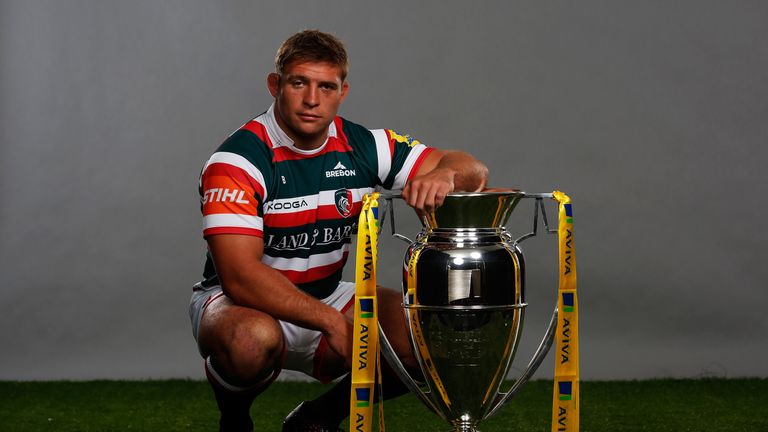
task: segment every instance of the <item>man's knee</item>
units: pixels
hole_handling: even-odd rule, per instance
[[[244,322],[231,329],[224,344],[234,366],[238,368],[247,368],[251,365],[262,364],[267,367],[274,368],[281,358],[284,347],[284,342],[282,330],[278,322],[272,319],[263,319],[256,322]]]
[[[225,311],[218,311],[207,319],[202,327],[200,336],[201,350],[205,356],[212,356],[221,373],[231,379],[242,382],[258,380],[281,367],[284,342],[282,330],[279,323],[268,315],[259,312],[235,307]]]

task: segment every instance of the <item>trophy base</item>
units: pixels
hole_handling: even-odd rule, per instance
[[[480,430],[474,427],[469,427],[463,428],[465,427],[461,427],[459,428],[455,428],[445,431],[446,432],[481,432]]]
[[[459,421],[459,422],[452,423],[453,428],[449,431],[445,432],[481,432],[477,428],[477,422],[468,423]]]

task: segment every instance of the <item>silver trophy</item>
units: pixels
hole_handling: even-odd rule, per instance
[[[542,200],[552,194],[528,194],[516,191],[473,193],[452,193],[447,196],[443,205],[424,219],[424,227],[414,242],[395,232],[393,196],[383,196],[387,200],[380,226],[384,226],[387,214],[391,214],[393,235],[410,243],[405,259],[406,272],[403,283],[403,302],[412,348],[419,363],[422,377],[415,379],[408,373],[392,349],[384,333],[380,332],[382,353],[406,385],[433,411],[452,425],[453,431],[474,432],[480,421],[490,416],[506,403],[532,375],[545,356],[553,341],[557,319],[556,308],[543,339],[526,368],[507,391],[500,390],[514,359],[522,328],[525,308],[524,272],[525,266],[519,243],[535,233],[540,210],[549,233],[557,230],[549,230]],[[504,227],[511,213],[522,198],[535,198],[534,231],[514,240]]]

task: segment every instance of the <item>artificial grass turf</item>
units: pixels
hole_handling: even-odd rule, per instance
[[[51,431],[217,431],[217,409],[207,383],[202,381],[170,380],[168,381],[0,382],[0,432]],[[581,432],[624,431],[704,431],[709,432],[732,431],[768,431],[768,409],[763,395],[768,394],[768,379],[707,379],[703,380],[670,380],[581,382]],[[521,431],[550,431],[552,382],[540,380],[527,384],[520,394],[494,416],[480,424],[482,432]],[[283,417],[301,401],[321,393],[326,388],[318,383],[277,382],[258,398],[252,410],[256,431],[279,431]],[[391,432],[446,431],[450,427],[427,410],[412,394],[385,403],[386,428]]]

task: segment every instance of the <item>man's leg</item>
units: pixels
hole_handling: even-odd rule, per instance
[[[377,296],[379,308],[379,321],[388,341],[406,369],[416,379],[420,379],[420,373],[418,362],[413,353],[408,330],[408,326],[403,307],[403,297],[400,291],[386,288],[378,287]],[[390,366],[388,362],[382,357],[382,393],[384,400],[407,394],[409,390],[394,371],[394,366]]]
[[[253,427],[250,415],[250,408],[255,397],[267,388],[277,375],[281,367],[284,348],[283,334],[278,322],[268,315],[255,310],[234,305],[227,297],[222,297],[208,305],[201,319],[198,335],[198,342],[201,352],[206,359],[205,364],[206,374],[212,386],[221,415],[219,428],[223,432],[251,431]]]
[[[329,390],[313,400],[302,403],[285,421],[290,424],[292,418],[300,418],[304,421],[316,420],[322,424],[337,425],[349,416],[351,379],[351,374],[347,374]],[[410,369],[416,368],[417,364],[410,347],[404,314],[402,308],[402,297],[397,291],[380,287],[377,291],[377,297],[379,308],[378,317],[385,334],[404,365]],[[385,400],[408,393],[408,389],[400,380],[384,360],[382,367],[382,392]],[[344,366],[344,359],[339,358],[332,353],[328,353],[324,361],[324,370],[329,371],[349,370]],[[354,307],[346,311],[345,315],[352,321],[354,314]],[[284,426],[283,431],[287,432],[302,429],[293,429]],[[323,431],[334,431],[337,429],[329,427]]]

